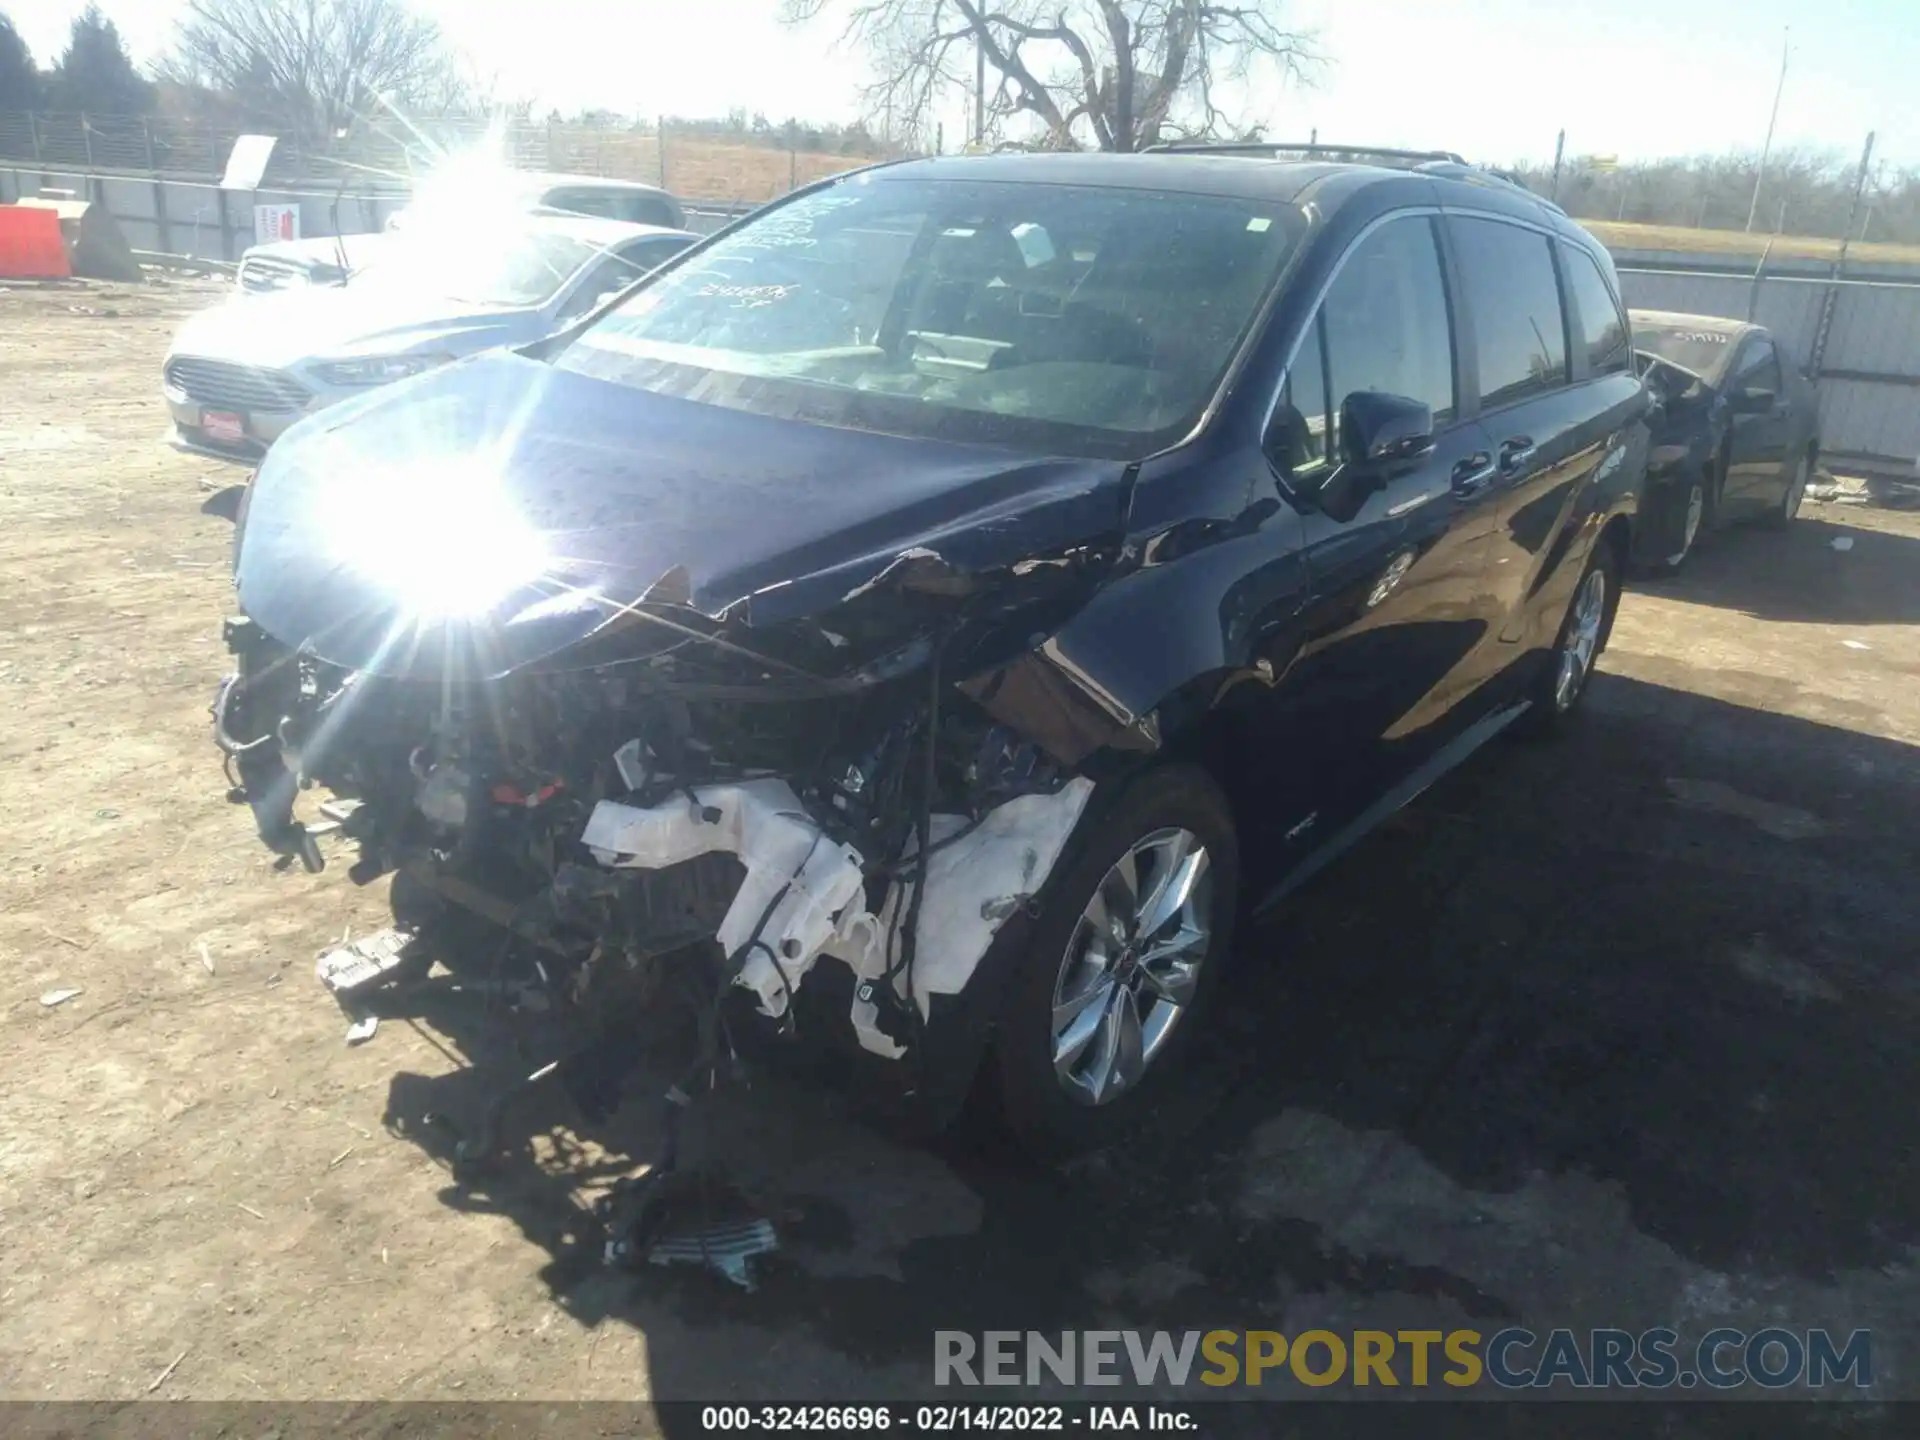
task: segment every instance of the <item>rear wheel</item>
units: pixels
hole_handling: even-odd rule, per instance
[[[1768,525],[1775,528],[1784,528],[1796,518],[1803,503],[1812,468],[1811,454],[1803,452],[1798,458],[1792,475],[1778,505],[1768,514],[1767,521]]]
[[[1239,879],[1237,841],[1226,798],[1204,770],[1180,763],[1149,772],[1132,783],[1105,812],[1090,817],[1087,839],[1052,885],[1001,1014],[995,1057],[1008,1125],[1027,1147],[1044,1155],[1080,1148],[1111,1136],[1151,1102],[1180,1048],[1189,1042],[1231,945]]]

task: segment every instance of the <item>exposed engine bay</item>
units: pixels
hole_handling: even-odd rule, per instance
[[[861,1049],[893,1060],[908,1055],[937,995],[962,991],[1004,920],[1032,898],[1061,854],[1093,788],[948,686],[926,644],[833,682],[782,676],[766,657],[729,655],[738,677],[709,663],[686,679],[668,650],[640,660],[471,680],[352,672],[283,646],[248,619],[232,619],[226,632],[238,666],[215,702],[216,737],[227,758],[233,799],[251,804],[263,840],[317,871],[327,830],[356,846],[355,882],[395,873],[397,919],[420,924],[422,899],[484,916],[534,953],[539,975],[559,1003],[586,1006],[649,991],[648,974],[667,957],[697,952],[714,985],[748,990],[767,1025],[792,1029],[796,994],[822,960],[844,964],[857,980],[846,1022]],[[295,819],[296,801],[313,786],[331,793],[326,824]],[[725,649],[727,641],[705,634],[682,644]]]

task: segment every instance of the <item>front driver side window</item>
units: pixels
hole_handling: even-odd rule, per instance
[[[1735,391],[1779,395],[1781,387],[1781,378],[1775,349],[1768,339],[1755,339],[1741,358],[1732,387]]]
[[[1280,452],[1273,458],[1287,476],[1298,479],[1314,474],[1327,464],[1328,408],[1325,381],[1325,356],[1320,317],[1316,314],[1289,370],[1276,411]]]
[[[1276,411],[1277,462],[1291,478],[1307,477],[1340,458],[1340,406],[1347,396],[1363,390],[1402,397],[1428,405],[1437,428],[1452,420],[1456,407],[1451,331],[1446,294],[1434,232],[1427,217],[1407,216],[1387,221],[1347,254],[1292,362]]]
[[[1321,325],[1325,345],[1330,428],[1329,454],[1340,457],[1339,413],[1343,399],[1357,391],[1370,391],[1412,399],[1430,407],[1437,428],[1449,422],[1455,412],[1455,386],[1448,306],[1438,249],[1430,220],[1423,216],[1403,216],[1381,225],[1348,253],[1323,302]]]

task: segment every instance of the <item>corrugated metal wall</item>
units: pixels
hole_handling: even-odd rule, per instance
[[[1822,446],[1836,465],[1911,473],[1920,454],[1920,282],[1848,279],[1834,290],[1834,308],[1819,379]],[[1756,283],[1750,270],[1743,273],[1681,273],[1666,266],[1678,257],[1616,254],[1624,295],[1630,307],[1751,319],[1773,331],[1784,349],[1804,369],[1810,362],[1829,287],[1822,274],[1765,275]]]

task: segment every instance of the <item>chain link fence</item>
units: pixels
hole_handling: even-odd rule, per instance
[[[621,127],[552,122],[493,125],[484,120],[457,118],[395,121],[381,128],[361,126],[320,146],[285,137],[277,144],[264,181],[269,187],[329,189],[346,183],[359,192],[400,191],[445,156],[492,144],[514,168],[603,176],[658,184],[686,200],[753,204],[878,158],[878,147],[838,150],[803,149],[806,132],[793,125],[736,135],[713,125],[662,119]],[[0,112],[0,160],[60,171],[144,173],[195,180],[218,180],[242,127],[170,118],[59,113]]]

